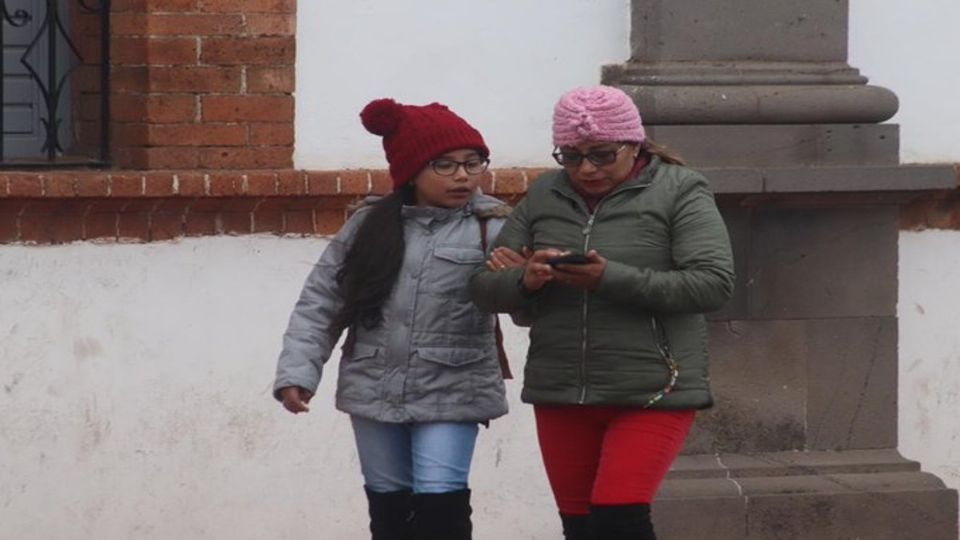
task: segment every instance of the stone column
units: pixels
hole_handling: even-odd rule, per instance
[[[954,188],[952,166],[899,166],[897,125],[881,124],[897,111],[897,98],[890,90],[866,84],[868,80],[847,64],[847,4],[846,0],[633,0],[632,58],[627,64],[604,67],[603,82],[620,86],[635,98],[652,138],[676,150],[711,179],[733,240],[738,276],[736,297],[723,311],[711,315],[712,376],[718,405],[701,416],[682,456],[662,489],[654,514],[663,538],[757,539],[894,538],[957,539],[957,493],[897,452],[897,254],[899,206],[927,190]]]

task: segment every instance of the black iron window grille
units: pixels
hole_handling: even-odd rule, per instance
[[[0,140],[0,168],[101,167],[109,165],[109,56],[110,0],[54,0],[0,0],[0,84],[0,125],[2,129]]]

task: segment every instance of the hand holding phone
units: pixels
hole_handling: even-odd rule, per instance
[[[591,261],[586,255],[580,254],[571,253],[547,259],[545,262],[551,266],[554,267],[560,264],[587,264]]]

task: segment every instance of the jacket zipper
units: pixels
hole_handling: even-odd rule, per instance
[[[587,325],[588,311],[589,291],[583,291],[582,306],[582,314],[581,359],[579,372],[581,383],[581,391],[578,403],[583,405],[585,401],[587,386],[586,376],[587,342],[588,336]],[[591,212],[586,225],[582,231],[584,235],[583,249],[582,253],[586,254],[588,252],[590,235],[593,225],[597,210],[599,210],[599,203],[592,214]]]
[[[586,370],[588,332],[587,325],[588,311],[589,291],[584,291],[582,302],[581,322],[582,326],[581,339],[581,358],[579,367],[580,387],[580,394],[578,400],[578,404],[584,405],[587,391]],[[590,236],[595,219],[603,203],[610,195],[624,191],[635,189],[645,189],[649,184],[644,184],[617,191],[606,195],[600,200],[591,213],[581,201],[559,190],[555,190],[560,195],[571,200],[589,216],[586,224],[582,231],[584,236],[583,249],[584,254],[588,252]]]

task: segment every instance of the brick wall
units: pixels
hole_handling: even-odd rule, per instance
[[[384,170],[304,171],[288,170],[263,170],[65,171],[38,173],[19,172],[0,174],[0,244],[16,242],[42,244],[53,244],[85,240],[96,241],[144,242],[174,239],[185,236],[264,233],[306,235],[334,233],[345,222],[347,206],[368,195],[387,193],[392,183]],[[497,169],[485,174],[480,187],[512,204],[526,191],[528,184],[543,169]]]
[[[294,79],[296,0],[114,0],[111,26],[112,90],[111,108],[114,162],[117,167],[141,169],[270,169],[291,167],[294,138]]]

